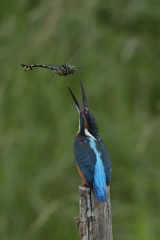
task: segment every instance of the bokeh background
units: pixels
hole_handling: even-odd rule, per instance
[[[72,146],[74,137],[78,128],[78,114],[67,88],[68,83],[80,101],[81,95],[79,81],[81,79],[86,90],[89,106],[99,125],[100,136],[107,145],[111,157],[113,170],[111,188],[112,215],[114,240],[157,240],[160,235],[160,134],[160,5],[158,1],[144,0],[122,0],[112,1],[100,0],[75,1],[71,0],[37,1],[22,0],[15,1],[7,0],[0,3],[0,132],[0,240],[49,240],[53,239],[78,240],[79,237],[74,218],[79,215],[78,196],[78,188],[80,181],[74,162]],[[83,69],[68,77],[62,77],[56,76],[51,84],[47,84],[53,73],[49,70],[38,68],[26,73],[19,63],[49,63],[55,65],[62,64],[78,53],[70,63]]]

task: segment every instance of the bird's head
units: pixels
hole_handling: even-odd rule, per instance
[[[82,94],[82,98],[83,104],[81,108],[80,105],[77,100],[70,87],[68,86],[70,92],[74,101],[79,114],[79,133],[87,135],[90,135],[97,140],[99,140],[100,139],[98,135],[98,127],[96,121],[92,115],[88,107],[87,102],[86,95],[84,89],[84,88],[81,81],[80,82]]]

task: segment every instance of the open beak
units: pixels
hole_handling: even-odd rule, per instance
[[[68,85],[68,88],[76,105],[77,109],[79,113],[83,113],[84,116],[87,117],[89,113],[89,108],[88,110],[86,95],[84,89],[84,88],[81,81],[80,82],[82,95],[83,107],[81,108],[77,100],[70,87]]]
[[[75,103],[78,111],[80,114],[81,110],[80,106],[77,100],[70,87],[68,85],[68,88]]]
[[[83,105],[83,109],[85,109],[87,106],[87,102],[86,95],[84,89],[84,88],[81,81],[80,80],[82,94]]]

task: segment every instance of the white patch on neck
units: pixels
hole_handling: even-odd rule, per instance
[[[98,141],[89,133],[87,128],[85,128],[85,135],[89,137],[90,137],[96,141]]]

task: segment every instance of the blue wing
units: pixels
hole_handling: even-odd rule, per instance
[[[106,184],[110,183],[111,175],[111,167],[110,158],[107,149],[105,145],[101,140],[99,141],[95,141],[94,139],[87,137],[79,135],[75,138],[74,145],[74,150],[75,160],[79,168],[83,174],[88,184],[93,190],[95,194],[98,201],[103,202],[107,201],[106,188]]]
[[[102,140],[101,140],[97,142],[97,147],[98,149],[101,153],[101,157],[105,171],[106,175],[106,183],[110,182],[111,178],[112,167],[111,166],[110,157],[107,149],[105,145]]]
[[[82,136],[78,136],[75,138],[74,145],[74,150],[75,160],[78,166],[84,175],[88,184],[89,184],[91,188],[94,180],[94,173],[96,161],[96,156],[92,149],[91,150],[88,138]]]

